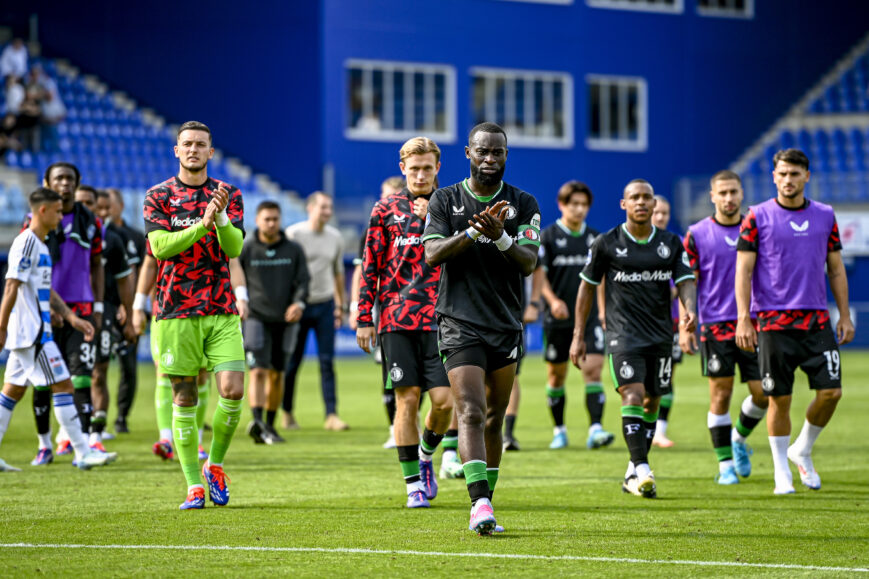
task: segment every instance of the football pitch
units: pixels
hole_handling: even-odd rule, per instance
[[[37,447],[29,393],[18,406],[0,449],[0,456],[24,472],[0,474],[0,575],[5,577],[40,576],[334,576],[610,576],[833,576],[869,573],[869,447],[861,424],[869,415],[869,354],[851,351],[843,354],[844,395],[835,417],[815,446],[815,463],[824,485],[819,492],[804,488],[794,468],[796,495],[773,496],[772,465],[764,421],[748,441],[755,448],[753,475],[736,486],[722,487],[713,482],[718,468],[706,425],[708,394],[696,357],[679,366],[675,376],[675,401],[668,435],[677,443],[672,449],[653,449],[649,458],[658,482],[658,498],[652,501],[621,493],[620,485],[628,457],[621,434],[611,447],[591,452],[584,447],[587,421],[577,370],[569,374],[567,416],[571,447],[557,451],[547,449],[553,432],[546,404],[543,362],[534,354],[523,363],[521,409],[516,432],[523,450],[505,454],[494,502],[495,512],[506,533],[482,539],[468,530],[469,501],[463,480],[442,480],[431,509],[409,510],[395,450],[381,449],[388,430],[379,387],[380,369],[367,358],[337,360],[339,411],[352,430],[337,433],[324,431],[316,360],[305,361],[297,393],[297,418],[302,430],[284,433],[288,443],[278,446],[254,445],[244,430],[250,415],[247,408],[224,466],[232,482],[229,506],[181,513],[186,488],[178,463],[159,461],[149,450],[156,437],[152,366],[140,364],[141,387],[129,424],[131,432],[105,444],[120,455],[116,464],[84,473],[70,467],[70,456],[59,457],[48,467],[29,467]],[[619,405],[607,377],[606,429],[620,434]],[[811,394],[801,374],[795,389],[794,437]],[[746,394],[745,386],[736,386],[732,414]]]

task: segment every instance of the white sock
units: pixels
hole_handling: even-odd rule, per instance
[[[89,434],[89,445],[93,445],[97,443],[101,443],[102,439],[100,433],[96,432],[94,432]]]
[[[713,414],[712,412],[707,412],[707,425],[710,429],[715,427],[726,426],[731,425],[731,419],[729,414],[727,413],[720,415]]]
[[[562,426],[555,426],[554,429],[554,435],[557,435],[561,433],[565,433],[566,435],[567,429],[565,425],[560,425]]]
[[[457,454],[456,450],[450,449],[444,449],[442,457],[442,462],[449,462],[453,461],[457,459]]]
[[[52,438],[52,433],[50,430],[46,433],[42,434],[38,434],[39,444],[39,449],[51,449],[52,447],[51,436]]]
[[[0,406],[0,442],[1,444],[4,435],[8,428],[11,418],[12,414],[12,410],[3,406]]]
[[[602,429],[602,425],[599,423],[594,423],[590,425],[588,432],[589,435],[593,434],[598,431]]]
[[[87,439],[81,429],[76,408],[74,404],[72,394],[57,393],[59,394],[53,394],[53,404],[55,416],[59,423],[61,431],[67,433],[67,436],[71,443],[77,460],[81,460],[84,455],[90,451],[88,444]]]
[[[792,475],[789,466],[787,456],[787,450],[790,440],[790,436],[769,436],[769,443],[771,448],[774,465],[774,477],[776,487],[783,487],[792,486]]]
[[[814,425],[805,420],[801,431],[797,438],[792,446],[796,454],[803,456],[810,456],[814,445],[819,435],[823,429],[823,427]]]
[[[193,490],[198,488],[204,490],[204,485],[202,484],[196,484],[188,487],[188,493],[189,493]]]
[[[720,461],[719,464],[719,473],[723,473],[730,468],[733,467],[734,463],[733,459],[725,459],[727,460]]]
[[[418,455],[420,461],[427,462],[431,462],[433,457],[433,454],[427,454],[423,449],[421,444],[419,447]]]
[[[61,423],[56,437],[55,442],[59,444],[60,443],[67,440],[71,440],[67,432],[67,428]],[[76,427],[80,430],[82,428]]]
[[[755,405],[753,401],[751,396],[749,394],[743,402],[741,406],[741,411],[749,417],[759,419],[763,418],[766,413],[766,409]]]
[[[421,480],[415,482],[406,484],[407,494],[417,491],[424,491],[425,489],[424,485]]]
[[[635,466],[636,475],[640,479],[644,478],[650,474],[651,470],[647,463],[642,463]]]
[[[625,479],[629,478],[636,475],[636,472],[633,463],[629,461],[628,464],[625,474]]]
[[[171,442],[173,439],[173,435],[172,430],[171,428],[167,428],[165,429],[161,429],[160,432],[159,437],[160,435],[160,440],[166,440]]]
[[[667,432],[668,421],[664,420],[658,419],[656,423],[656,435],[662,438],[666,438]]]

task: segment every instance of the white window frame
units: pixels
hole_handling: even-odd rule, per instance
[[[345,98],[344,107],[344,134],[346,139],[373,141],[401,142],[416,136],[426,136],[441,143],[454,143],[456,139],[456,72],[453,66],[442,64],[356,59],[347,59],[344,65]],[[444,98],[445,130],[441,131],[418,129],[409,129],[354,127],[349,125],[351,119],[349,73],[351,69],[361,69],[363,73],[363,110],[373,110],[373,93],[370,83],[375,70],[383,72],[385,79],[391,77],[388,73],[400,71],[405,73],[405,90],[404,101],[405,120],[414,113],[415,107],[413,85],[413,74],[421,72],[425,74],[426,89],[434,89],[434,74],[444,74]],[[436,114],[433,100],[423,103],[426,116]],[[384,100],[391,97],[391,81],[384,86]],[[384,108],[387,118],[392,113],[393,107],[384,103]],[[388,118],[382,121],[390,123]],[[364,86],[367,78],[368,87]]]
[[[754,18],[754,0],[745,0],[745,6],[744,10],[740,11],[734,8],[730,9],[726,8],[711,8],[701,6],[698,0],[697,7],[697,11],[698,15],[705,17],[728,18],[749,20]]]
[[[648,148],[648,122],[649,114],[647,82],[645,78],[633,76],[625,76],[590,74],[585,77],[587,90],[587,111],[590,111],[592,103],[590,98],[591,86],[596,83],[606,83],[610,85],[636,85],[638,90],[637,99],[638,113],[637,140],[631,140],[627,138],[599,138],[590,136],[591,126],[587,127],[585,144],[588,149],[593,150],[627,152],[645,152]],[[607,125],[609,107],[602,107],[602,126]],[[627,115],[627,100],[620,108],[620,114]]]
[[[669,14],[680,14],[684,12],[684,0],[675,0],[672,6],[634,2],[626,0],[585,0],[589,7],[597,8],[658,13]]]
[[[509,116],[504,123],[509,146],[548,148],[572,148],[574,144],[574,96],[572,75],[566,72],[480,67],[472,67],[470,71],[472,88],[477,77],[481,76],[493,80],[501,79],[508,83],[520,79],[525,81],[525,93],[524,106],[525,118],[533,117],[534,104],[533,93],[529,96],[529,86],[533,87],[532,81],[558,81],[562,83],[563,120],[564,134],[560,136],[519,135],[509,129]],[[497,104],[494,98],[494,82],[487,82],[486,118],[495,122]],[[504,103],[505,115],[513,116],[509,109],[513,97],[508,96]],[[550,115],[554,119],[554,103],[549,103]],[[548,96],[550,101],[554,98],[551,92],[544,96],[544,100]],[[473,117],[475,111],[471,110],[469,114]],[[510,91],[504,91],[509,95]]]

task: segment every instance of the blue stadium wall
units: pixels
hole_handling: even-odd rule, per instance
[[[554,198],[558,185],[572,178],[588,182],[597,196],[590,221],[602,229],[618,224],[623,215],[615,201],[626,182],[635,177],[649,178],[659,192],[669,196],[675,179],[682,175],[712,173],[727,166],[813,84],[867,31],[869,3],[844,0],[755,0],[755,18],[747,20],[698,16],[695,0],[685,0],[681,15],[592,8],[583,0],[564,5],[494,0],[444,0],[426,3],[396,0],[324,1],[324,161],[335,167],[335,188],[339,196],[373,195],[381,178],[396,173],[398,144],[345,140],[347,80],[343,65],[350,58],[450,64],[455,67],[457,86],[457,142],[443,146],[442,184],[458,181],[469,173],[463,151],[464,137],[473,123],[470,112],[472,66],[568,72],[574,83],[574,147],[570,150],[511,147],[505,179],[537,195],[547,223],[558,216]],[[643,153],[590,151],[584,144],[588,124],[586,74],[639,76],[647,80],[649,108],[648,150]]]

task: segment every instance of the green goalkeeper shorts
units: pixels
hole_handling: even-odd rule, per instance
[[[154,325],[152,337],[156,345],[156,352],[152,350],[161,372],[171,376],[197,376],[201,367],[205,367],[210,371],[218,372],[228,370],[245,371],[243,342],[239,315],[217,315],[176,319],[158,320]]]

